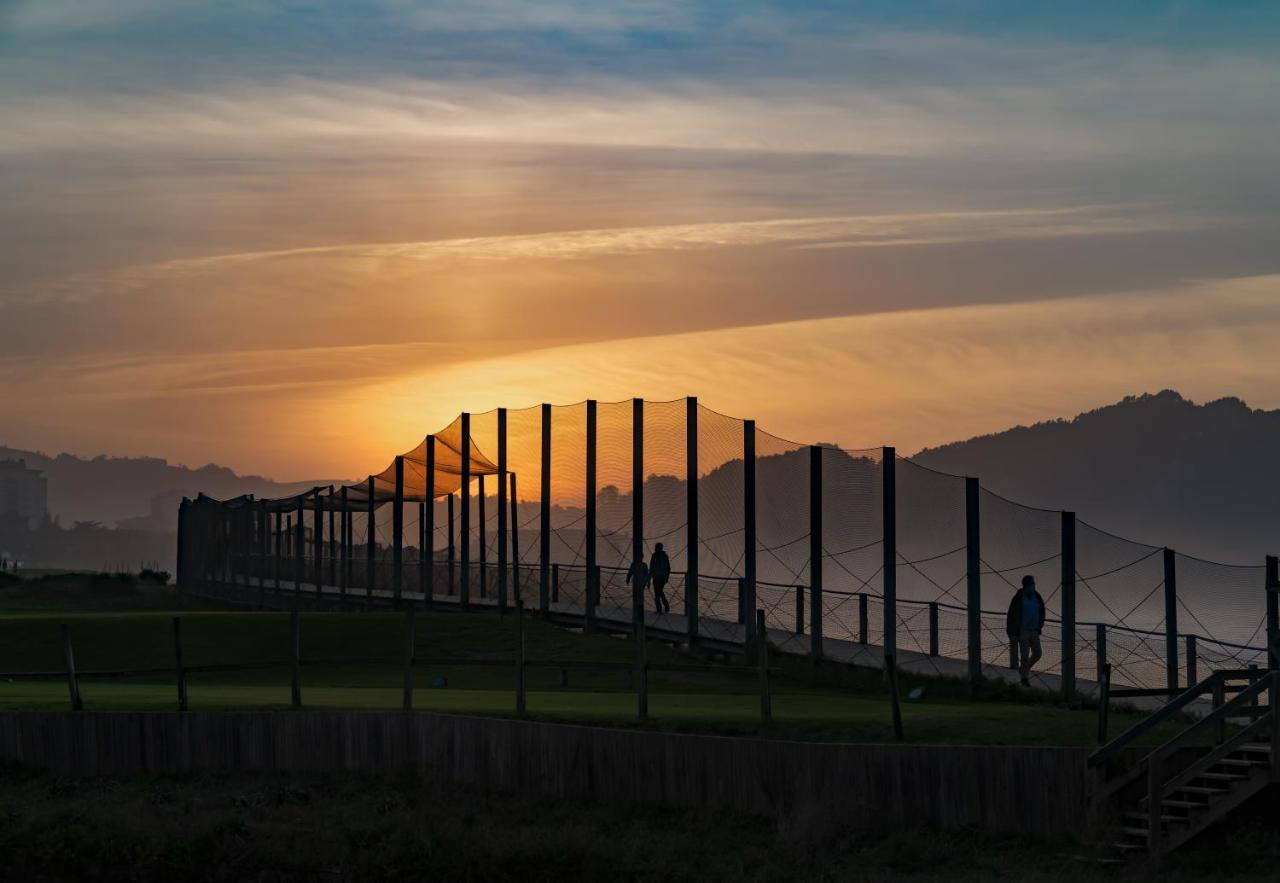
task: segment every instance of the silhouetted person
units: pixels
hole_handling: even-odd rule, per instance
[[[1021,684],[1030,687],[1029,676],[1032,666],[1042,658],[1040,637],[1045,619],[1045,602],[1036,589],[1034,577],[1026,574],[1022,580],[1022,589],[1015,593],[1008,610],[1005,628],[1010,638],[1018,641],[1019,669]]]
[[[657,543],[649,564],[649,572],[652,580],[655,593],[655,606],[658,613],[670,613],[670,604],[664,593],[664,589],[671,575],[671,567],[669,557],[665,551],[662,543]]]
[[[650,570],[642,558],[632,562],[626,574],[626,579],[633,589],[633,605],[638,605],[642,611],[643,605],[643,594],[650,580]]]

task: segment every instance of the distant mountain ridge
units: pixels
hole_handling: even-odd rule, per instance
[[[119,458],[102,455],[88,460],[65,453],[52,456],[32,451],[0,446],[0,459],[23,459],[31,467],[43,471],[48,479],[48,509],[65,524],[81,521],[96,521],[107,525],[171,531],[176,523],[176,505],[182,496],[194,496],[200,491],[216,497],[228,497],[248,493],[269,497],[288,496],[321,484],[340,483],[334,480],[281,483],[258,475],[240,475],[226,467],[210,464],[194,469],[151,457]],[[157,503],[173,503],[167,519],[160,521],[156,516],[164,514]]]
[[[1019,502],[1048,508],[1072,510],[1098,527],[1153,545],[1168,545],[1186,553],[1236,563],[1261,564],[1264,555],[1280,552],[1280,410],[1254,410],[1238,398],[1224,398],[1198,405],[1169,389],[1158,393],[1140,395],[1066,419],[1041,422],[921,451],[913,459],[936,470],[979,476],[986,488]]]

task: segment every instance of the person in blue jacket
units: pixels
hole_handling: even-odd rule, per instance
[[[1019,672],[1022,686],[1030,686],[1029,677],[1032,666],[1041,659],[1042,653],[1040,637],[1044,626],[1046,609],[1045,602],[1036,589],[1034,576],[1028,574],[1022,578],[1022,589],[1014,594],[1007,613],[1006,624],[1007,635],[1018,642]]]

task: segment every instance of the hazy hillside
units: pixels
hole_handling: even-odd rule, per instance
[[[1012,499],[1050,508],[1074,509],[1083,518],[1110,531],[1155,544],[1172,546],[1183,552],[1237,562],[1260,563],[1264,554],[1280,553],[1280,411],[1253,410],[1235,397],[1198,405],[1170,390],[1139,396],[1068,419],[1040,423],[923,451],[915,458],[928,466],[955,473],[980,476],[985,486]]]
[[[286,496],[331,480],[290,483],[281,483],[256,475],[242,476],[225,467],[210,464],[197,469],[172,465],[160,458],[119,458],[100,456],[86,460],[65,453],[52,457],[40,453],[0,446],[0,459],[25,459],[30,466],[44,471],[48,479],[49,511],[65,524],[81,521],[98,521],[109,526],[131,519],[130,527],[149,529],[171,529],[176,520],[177,501],[184,495],[192,496],[201,491],[216,497],[227,497],[247,493],[270,496]],[[164,515],[163,508],[172,503],[166,519],[154,517]]]

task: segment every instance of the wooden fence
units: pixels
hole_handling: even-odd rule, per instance
[[[418,771],[425,779],[498,791],[605,802],[725,809],[787,817],[802,823],[856,827],[975,828],[999,833],[1080,834],[1086,818],[1087,748],[875,745],[797,742],[652,732],[420,712],[279,711],[275,712],[82,712],[0,712],[0,759],[76,776],[152,772],[299,771],[309,770]]]

